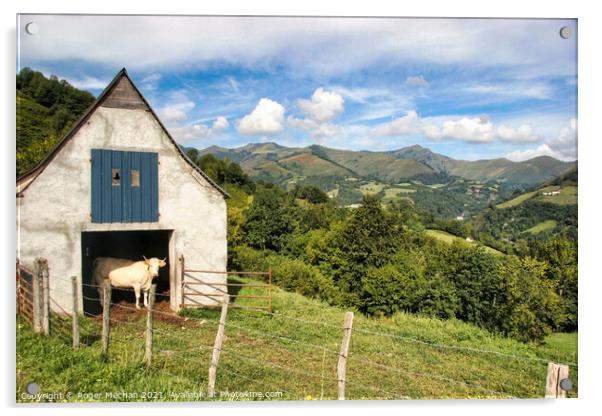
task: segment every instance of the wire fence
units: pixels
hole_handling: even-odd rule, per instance
[[[218,382],[230,389],[243,379],[255,386],[283,391],[283,385],[293,398],[303,398],[299,386],[308,387],[322,399],[326,388],[326,398],[336,397],[334,390],[342,384],[347,385],[347,397],[360,398],[411,399],[428,397],[419,388],[409,389],[407,383],[431,383],[433,387],[461,392],[461,397],[513,398],[526,396],[514,393],[518,390],[515,386],[493,384],[490,378],[486,383],[475,381],[472,374],[439,374],[441,366],[431,365],[432,371],[417,370],[403,365],[408,343],[431,351],[421,350],[424,356],[433,360],[453,360],[449,353],[466,353],[477,356],[480,360],[501,371],[507,371],[506,364],[509,360],[536,367],[524,367],[524,371],[540,373],[541,366],[555,360],[539,356],[528,356],[456,344],[447,344],[356,325],[352,330],[354,337],[353,346],[349,355],[333,348],[339,341],[344,326],[268,310],[236,310],[246,318],[257,320],[257,324],[245,326],[232,318],[226,322],[226,341],[218,346],[210,344],[220,323],[217,316],[187,316],[154,308],[151,313],[160,321],[149,328],[145,320],[149,311],[137,308],[127,303],[108,300],[107,324],[120,330],[115,339],[131,344],[138,341],[138,347],[127,353],[128,360],[145,354],[143,338],[150,331],[152,335],[153,363],[150,367],[174,376],[181,382],[200,387],[205,385],[204,377],[188,372],[182,362],[194,362],[194,369],[212,363],[215,355],[223,354],[218,369]],[[52,312],[49,317],[53,336],[68,340],[72,337],[72,314],[56,301],[74,296],[73,291],[51,287],[49,299]],[[88,321],[81,337],[93,340],[81,344],[82,349],[98,345],[101,316],[84,311],[83,315]],[[25,283],[18,283],[18,304],[33,303],[34,290]],[[334,363],[342,357],[351,372],[342,380]],[[382,339],[393,340],[402,352],[384,348]],[[27,322],[34,322],[33,314],[19,305],[19,311]],[[92,302],[100,302],[101,296],[96,297],[80,294],[75,295]],[[64,281],[60,287],[65,288],[70,281],[53,275],[53,282]],[[84,288],[103,289],[100,285],[79,282]],[[370,377],[363,377],[368,368],[376,370]],[[575,362],[564,362],[574,369],[579,368]],[[268,316],[279,321],[265,323]],[[180,330],[192,324],[193,328],[186,331]],[[154,294],[158,299],[170,295]],[[172,374],[174,366],[181,374]],[[291,360],[291,354],[302,358]],[[260,343],[263,349],[253,349]],[[248,376],[257,372],[259,377]],[[120,289],[133,292],[133,288]]]

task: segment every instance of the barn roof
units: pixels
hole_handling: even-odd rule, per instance
[[[19,177],[16,182],[17,186],[17,196],[20,196],[54,158],[60,151],[75,135],[99,106],[110,107],[136,109],[145,109],[149,111],[157,121],[181,157],[195,170],[203,177],[218,191],[225,197],[228,198],[229,194],[219,186],[189,158],[177,143],[149,104],[130,78],[125,68],[123,67],[98,97],[94,103],[90,106],[69,131],[56,144],[44,158],[31,169]]]

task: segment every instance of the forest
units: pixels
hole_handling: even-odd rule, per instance
[[[426,236],[424,220],[433,217],[418,210],[413,204],[401,200],[385,204],[376,196],[365,196],[361,207],[352,209],[336,205],[316,186],[298,186],[292,190],[286,191],[270,183],[252,181],[236,163],[209,155],[200,156],[193,149],[187,155],[230,193],[228,212],[230,268],[234,270],[262,270],[272,267],[276,284],[285,289],[323,300],[333,305],[351,307],[369,316],[388,316],[401,311],[448,319],[458,319],[522,341],[540,341],[553,331],[577,331],[577,242],[571,235],[556,235],[544,240],[527,240],[510,254],[491,254],[481,246],[460,242],[448,244]],[[463,225],[456,233],[470,233],[470,227]]]
[[[94,101],[95,97],[88,92],[77,89],[64,80],[60,80],[55,76],[47,78],[40,72],[27,68],[23,68],[16,77],[16,106],[17,110],[16,127],[16,173],[18,177],[34,166],[67,132],[75,122]]]

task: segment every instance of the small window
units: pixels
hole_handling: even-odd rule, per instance
[[[132,170],[131,173],[131,186],[134,187],[140,187],[140,171],[138,170]]]
[[[115,186],[120,186],[121,179],[120,170],[121,169],[112,169],[112,185]]]

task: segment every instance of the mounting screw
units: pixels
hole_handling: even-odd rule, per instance
[[[572,379],[566,378],[562,380],[561,380],[559,384],[560,388],[563,390],[567,391],[572,389],[573,387]]]

